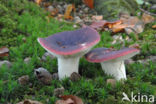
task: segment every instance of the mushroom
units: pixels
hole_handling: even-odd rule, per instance
[[[96,45],[100,40],[100,37],[97,31],[92,28],[88,27],[86,27],[78,30],[72,31],[67,31],[55,34],[46,38],[38,38],[38,41],[43,48],[53,55],[57,57],[58,63],[58,71],[59,79],[62,79],[66,77],[70,77],[70,76],[73,72],[77,72],[78,74],[79,59],[85,54],[90,51],[92,47]]]
[[[109,75],[111,75],[117,80],[125,79],[126,81],[127,77],[126,79],[126,74],[124,60],[125,60],[132,57],[133,56],[139,53],[139,50],[135,48],[124,48],[120,50],[115,50],[107,48],[97,48],[93,50],[86,54],[85,57],[89,62],[101,63],[102,68],[105,73]]]

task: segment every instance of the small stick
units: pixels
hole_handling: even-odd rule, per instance
[[[141,8],[139,8],[141,11],[147,14],[151,15],[156,16],[156,14],[152,13]]]

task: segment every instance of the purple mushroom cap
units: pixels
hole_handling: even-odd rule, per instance
[[[70,55],[75,54],[85,49],[87,49],[87,48],[96,44],[100,41],[100,37],[97,31],[92,28],[88,27],[84,27],[86,28],[82,28],[78,30],[72,31],[67,31],[55,34],[50,36],[46,38],[38,38],[38,42],[42,45],[42,47],[46,49],[46,50],[59,55]]]
[[[115,59],[124,60],[129,58],[133,56],[138,53],[139,53],[139,50],[135,48],[124,48],[120,50],[115,50],[115,51],[111,49],[107,48],[97,48],[90,51],[90,52],[85,55],[85,57],[89,62],[93,62],[97,63],[111,60]]]

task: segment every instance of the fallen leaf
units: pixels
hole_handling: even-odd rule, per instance
[[[0,57],[9,56],[9,55],[8,52],[9,54],[9,49],[7,47],[3,47],[1,48],[0,49]]]
[[[92,16],[92,20],[96,21],[100,21],[103,20],[103,16],[102,15],[100,16]]]
[[[65,19],[73,19],[72,15],[71,17],[70,15],[73,9],[74,10],[75,10],[75,6],[73,4],[69,4],[66,9],[64,16]]]
[[[27,99],[23,101],[16,104],[43,104],[41,102],[35,101],[28,99]]]
[[[93,9],[94,7],[94,0],[83,0],[83,1],[89,8]]]
[[[121,16],[123,17],[119,19],[123,22],[121,23],[126,25],[128,26],[124,28],[125,32],[128,34],[132,33],[132,32],[136,34],[143,32],[144,28],[144,24],[138,17],[134,16],[125,16],[127,17]]]
[[[138,17],[134,16],[130,16],[127,14],[122,14],[124,15],[120,15],[120,20],[110,22],[105,20],[101,20],[100,19],[102,18],[100,17],[99,19],[99,17],[95,18],[97,17],[92,17],[92,19],[97,19],[98,21],[98,18],[100,21],[94,22],[89,26],[97,30],[112,30],[113,33],[121,32],[125,31],[128,35],[129,34],[132,32],[136,34],[143,32],[144,28],[144,22],[141,21]]]
[[[84,104],[81,98],[78,97],[73,95],[64,95],[60,97],[64,100],[71,99],[74,101],[74,104]]]
[[[133,25],[130,25],[124,29],[127,34],[133,33],[137,34],[143,32],[144,28],[144,23],[141,21]]]
[[[94,22],[89,26],[95,29],[103,28],[107,22],[108,21],[103,20],[101,21]]]
[[[123,17],[119,19],[122,21],[122,23],[130,25],[133,25],[140,21],[138,17],[134,16],[129,16],[131,17],[127,17],[123,18]]]
[[[69,98],[70,99],[64,100],[57,100],[55,104],[75,104],[73,100]]]
[[[142,20],[144,23],[145,24],[153,22],[155,19],[154,17],[148,14],[144,13],[142,16]]]
[[[113,33],[122,32],[124,29],[125,28],[129,26],[126,24],[116,24],[118,25],[114,25],[111,30],[112,30]]]
[[[94,22],[89,26],[91,27],[98,30],[100,29],[104,29],[105,25],[106,26],[110,29],[114,28],[113,29],[113,31],[117,31],[118,29],[118,32],[121,28],[121,26],[118,25],[122,23],[122,22],[123,21],[119,20],[111,22],[104,20],[100,21]],[[120,27],[117,27],[118,26]],[[122,28],[122,29],[123,29],[124,28]]]
[[[110,28],[113,28],[114,26],[122,23],[122,21],[121,20],[117,20],[117,21],[108,22],[108,21],[106,22],[108,23],[104,24]]]
[[[39,4],[43,1],[41,0],[35,0],[36,4],[39,5],[41,5]]]
[[[55,102],[57,103],[54,104],[84,104],[81,98],[78,97],[73,95],[64,95],[59,97],[63,100],[59,100]]]
[[[155,29],[156,29],[156,25],[153,25],[152,28]]]

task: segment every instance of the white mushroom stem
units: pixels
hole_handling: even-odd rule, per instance
[[[126,73],[125,68],[124,61],[110,61],[106,62],[102,62],[101,65],[103,70],[106,74],[111,75],[117,80],[126,79],[124,80],[128,79],[126,77]]]
[[[58,58],[58,71],[59,79],[62,79],[66,77],[70,77],[70,75],[74,72],[78,73],[79,61],[80,57],[72,57],[68,58]]]

